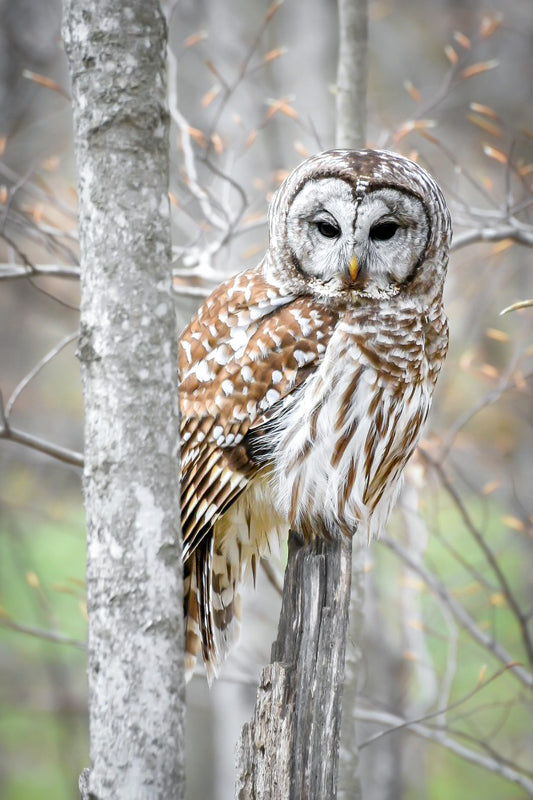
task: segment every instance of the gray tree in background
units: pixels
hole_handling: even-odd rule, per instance
[[[184,702],[181,550],[179,524],[179,437],[176,376],[177,336],[171,276],[168,183],[168,112],[166,100],[166,26],[158,0],[140,0],[126,5],[119,0],[107,0],[95,7],[73,0],[65,6],[64,32],[72,79],[76,157],[78,172],[81,263],[81,313],[78,355],[81,364],[85,411],[84,489],[87,524],[88,660],[91,770],[82,779],[84,796],[100,800],[115,798],[181,798],[184,786]]]

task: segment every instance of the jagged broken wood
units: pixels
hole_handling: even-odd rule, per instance
[[[272,663],[262,671],[252,722],[244,725],[238,746],[236,800],[295,800],[299,798],[335,800],[337,792],[337,774],[347,622],[351,573],[351,541],[340,539],[326,541],[318,539],[304,545],[294,533],[289,537],[289,553],[277,639],[272,647]]]

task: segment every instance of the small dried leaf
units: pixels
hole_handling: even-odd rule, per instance
[[[188,49],[194,46],[200,42],[206,39],[208,35],[205,30],[201,30],[192,34],[186,38],[183,44],[184,48]]]
[[[221,84],[224,84],[224,81],[219,72],[212,61],[211,60],[207,60],[206,59],[205,64],[208,69],[217,79]]]
[[[493,109],[488,106],[475,102],[470,102],[470,109],[474,112],[488,117],[494,120],[499,119],[498,115]]]
[[[298,140],[296,141],[295,141],[293,146],[294,146],[295,151],[304,159],[310,156],[309,150],[305,147],[303,143]]]
[[[0,157],[4,154],[7,142],[7,136],[1,136],[0,139]]]
[[[55,81],[48,77],[35,72],[25,69],[22,72],[23,77],[49,89],[59,94],[68,99],[70,99],[68,92]]]
[[[266,13],[265,18],[265,23],[269,23],[282,4],[283,0],[275,0],[269,7]]]
[[[444,53],[451,64],[455,66],[458,62],[459,58],[454,48],[450,45],[446,45],[444,49]]]
[[[206,138],[204,133],[200,129],[189,126],[188,129],[189,134],[194,141],[200,146],[204,149],[206,148],[207,144]]]
[[[517,171],[519,176],[521,177],[525,177],[532,173],[533,171],[533,164],[531,163],[525,163],[527,164],[522,164],[518,167]]]
[[[468,371],[472,365],[473,357],[472,353],[467,351],[460,357],[459,362],[459,368],[464,371]]]
[[[484,682],[486,675],[487,671],[487,667],[486,664],[483,664],[480,669],[478,676],[478,685],[482,684]]]
[[[498,138],[502,138],[502,130],[500,126],[482,116],[471,113],[467,115],[467,119],[473,124],[487,133]]]
[[[50,172],[55,172],[59,166],[60,162],[60,158],[57,156],[52,156],[46,159],[41,162],[41,166],[45,171]]]
[[[509,238],[505,238],[500,241],[495,243],[491,248],[491,255],[498,255],[504,252],[510,248],[515,244],[514,240]]]
[[[505,595],[501,592],[495,592],[490,597],[490,602],[491,606],[500,608],[505,606],[506,600]]]
[[[273,49],[266,53],[263,59],[263,63],[269,63],[277,59],[286,53],[287,51],[285,47],[279,47]]]
[[[438,138],[432,134],[427,130],[423,130],[425,131],[420,131],[420,135],[425,139],[435,145],[440,146],[440,142]]]
[[[223,153],[224,149],[224,144],[222,139],[219,134],[215,132],[211,136],[211,140],[216,154],[219,155]]]
[[[245,142],[245,148],[248,149],[255,141],[259,132],[255,129],[252,129]]]
[[[507,155],[500,150],[486,143],[482,147],[484,153],[489,157],[497,161],[502,164],[507,165],[508,159]]]
[[[510,338],[508,334],[500,329],[492,328],[487,328],[485,333],[487,337],[496,341],[504,342],[508,342]]]
[[[289,103],[288,98],[281,98],[279,99],[269,101],[269,108],[266,113],[265,117],[265,121],[270,119],[277,113],[279,112],[292,119],[298,119],[298,114],[294,108]]]
[[[418,104],[422,101],[422,96],[420,92],[413,84],[410,80],[406,80],[403,85],[406,92],[408,93],[412,100]]]
[[[479,31],[481,38],[486,39],[493,35],[500,26],[503,19],[503,13],[493,11],[484,15],[481,21]]]
[[[493,365],[487,364],[483,364],[480,369],[481,373],[487,377],[493,379],[500,377],[498,371]]]
[[[394,142],[396,143],[413,131],[423,132],[430,128],[435,127],[435,120],[425,119],[420,120],[408,120],[399,128],[394,136]]]
[[[213,101],[220,92],[220,85],[217,84],[210,89],[205,93],[201,99],[201,105],[204,109],[208,107]]]
[[[459,31],[455,31],[453,35],[454,40],[462,47],[465,49],[470,49],[471,45],[470,39],[463,33]]]
[[[471,65],[462,70],[461,74],[461,78],[466,80],[476,75],[478,75],[495,68],[499,66],[499,61],[496,59],[492,59],[484,62],[479,62]]]
[[[419,657],[413,652],[408,650],[403,651],[403,656],[405,660],[415,663],[419,661]]]
[[[38,225],[42,222],[43,218],[43,207],[41,203],[36,203],[31,210],[31,215],[35,223]]]
[[[36,573],[32,571],[28,571],[25,576],[26,581],[30,587],[35,589],[39,588],[40,584],[39,578]]]
[[[281,170],[276,170],[273,174],[273,179],[276,185],[280,185],[287,177],[289,175],[289,171],[288,170],[280,169]]]
[[[519,301],[507,307],[500,312],[500,316],[510,312],[533,307],[533,299],[527,299],[529,300]]]
[[[522,520],[514,516],[511,515],[502,517],[502,521],[506,527],[507,527],[518,532],[522,532],[525,530],[525,526]]]
[[[487,482],[482,489],[482,493],[485,497],[489,495],[495,491],[501,486],[501,482],[497,480]]]

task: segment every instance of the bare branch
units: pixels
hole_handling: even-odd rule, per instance
[[[458,510],[465,526],[483,553],[488,563],[496,576],[509,607],[516,617],[520,630],[523,644],[530,664],[533,664],[533,643],[529,629],[527,616],[523,613],[511,587],[494,554],[488,545],[485,538],[474,524],[460,496],[448,478],[442,464],[438,461],[431,458],[427,452],[421,449],[421,457],[430,464],[437,474],[442,485]]]
[[[423,564],[415,562],[407,550],[396,541],[382,535],[380,542],[397,555],[415,572],[421,577],[432,591],[445,602],[448,608],[454,616],[475,641],[488,651],[505,666],[509,668],[510,672],[527,688],[533,689],[533,675],[521,665],[517,663],[503,647],[486,633],[479,628],[475,621],[464,608],[451,594],[439,580]]]
[[[4,418],[5,421],[9,420],[12,409],[17,399],[21,393],[29,384],[53,358],[61,352],[65,347],[79,336],[79,330],[67,335],[39,361],[17,386],[11,395],[5,407]]]
[[[417,723],[410,722],[394,714],[386,712],[373,710],[369,711],[358,707],[355,711],[356,718],[362,721],[378,723],[390,726],[390,732],[396,730],[398,726],[405,727],[408,731],[426,739],[436,742],[467,761],[490,771],[524,788],[529,794],[533,796],[533,781],[522,774],[515,768],[510,767],[494,758],[481,754],[462,745],[448,735],[444,731]],[[363,742],[359,747],[364,748],[368,744]]]
[[[0,280],[6,280],[19,279],[31,277],[55,277],[78,280],[80,276],[80,271],[78,267],[64,267],[60,265],[34,265],[36,264],[22,265],[4,263],[0,265]]]
[[[31,636],[53,642],[59,644],[66,644],[82,650],[86,650],[86,644],[79,640],[68,637],[54,631],[35,628],[33,627],[18,623],[7,617],[2,615],[0,618],[0,627],[1,627]]]

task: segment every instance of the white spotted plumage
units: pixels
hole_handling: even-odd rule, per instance
[[[200,648],[210,677],[215,673],[238,633],[240,614],[238,586],[248,566],[254,574],[260,558],[268,555],[272,542],[292,527],[305,537],[359,534],[369,539],[383,529],[399,490],[402,471],[418,440],[429,411],[432,393],[447,346],[447,325],[441,303],[450,234],[449,216],[442,195],[432,178],[417,165],[397,155],[376,151],[330,151],[307,160],[292,172],[278,191],[270,207],[270,247],[259,267],[232,278],[208,298],[183,335],[180,346],[180,399],[182,414],[182,523],[184,535],[186,651],[189,672]]]

